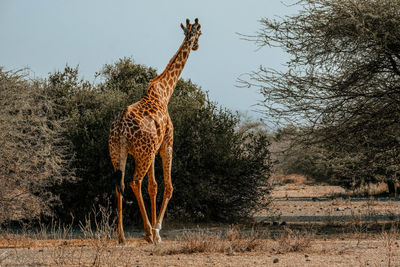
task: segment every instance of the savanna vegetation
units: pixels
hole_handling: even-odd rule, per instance
[[[133,230],[125,246],[118,245],[115,237],[115,190],[112,177],[113,171],[108,151],[108,135],[111,122],[121,109],[139,99],[158,72],[153,68],[134,63],[133,59],[123,58],[112,64],[106,64],[96,75],[96,83],[80,79],[79,68],[67,66],[40,79],[30,77],[29,70],[11,71],[0,69],[0,265],[127,266],[187,265],[216,266],[300,265],[309,266],[353,265],[394,266],[400,261],[399,198],[361,198],[343,188],[352,189],[368,184],[387,183],[389,193],[396,193],[400,171],[400,0],[301,0],[297,2],[298,13],[280,18],[260,20],[260,29],[255,36],[242,36],[261,47],[281,47],[290,57],[283,71],[261,67],[239,82],[245,87],[257,87],[264,98],[260,109],[268,121],[277,123],[270,133],[260,124],[244,120],[241,116],[214,103],[200,87],[189,80],[179,80],[169,104],[169,110],[174,126],[174,155],[172,171],[174,194],[168,207],[166,219],[174,220],[179,227],[165,231],[164,246],[147,245]],[[134,195],[127,185],[124,197],[124,226],[142,223]],[[159,193],[157,201],[161,201],[163,186],[161,160],[157,156],[155,167]],[[135,165],[129,156],[125,182],[130,182]],[[276,201],[270,206],[271,174],[283,174],[287,177],[274,176],[276,183],[271,195]],[[248,218],[253,219],[250,223],[227,225]],[[146,186],[143,187],[145,203],[150,207]],[[322,181],[322,185],[309,182]],[[225,222],[217,225],[209,222]]]
[[[2,144],[1,155],[1,182],[5,185],[0,191],[2,223],[24,219],[38,219],[45,220],[54,217],[63,222],[83,221],[94,206],[105,206],[109,203],[114,203],[113,171],[108,152],[108,135],[111,122],[119,111],[126,106],[137,101],[144,93],[151,79],[157,75],[154,69],[136,64],[130,58],[123,58],[114,64],[106,65],[96,75],[99,82],[93,84],[79,78],[79,69],[67,66],[64,70],[52,73],[44,80],[33,80],[22,72],[8,72],[1,69],[1,102],[4,107],[1,111]],[[268,186],[267,181],[270,171],[270,166],[267,134],[255,126],[243,125],[238,115],[220,107],[209,99],[207,94],[189,80],[179,80],[169,106],[175,130],[174,156],[172,174],[175,191],[167,212],[175,217],[193,221],[234,221],[248,217],[264,200]],[[141,222],[134,194],[128,189],[125,195],[125,219],[127,223]],[[156,175],[161,193],[163,182],[162,177],[161,160],[156,158]],[[128,159],[127,176],[125,180],[129,182],[134,170],[133,161]]]
[[[304,0],[299,2],[300,11],[296,14],[276,19],[261,19],[259,33],[246,37],[260,47],[280,47],[291,56],[284,71],[263,67],[249,74],[248,80],[240,80],[246,86],[257,86],[264,97],[262,104],[265,117],[278,123],[275,132],[270,134],[256,124],[241,121],[240,116],[219,106],[210,100],[206,92],[189,80],[179,80],[169,106],[169,110],[175,127],[174,159],[172,173],[175,190],[168,211],[175,218],[197,221],[232,221],[247,217],[264,202],[269,189],[267,181],[271,171],[269,144],[273,143],[275,171],[285,173],[299,173],[314,179],[342,185],[351,188],[370,183],[386,182],[390,192],[394,192],[399,181],[400,167],[400,97],[400,41],[399,37],[400,5],[399,1],[352,1]],[[96,75],[97,82],[92,83],[79,78],[79,68],[66,66],[64,70],[51,73],[46,78],[36,79],[29,78],[29,70],[15,71],[0,70],[0,99],[2,106],[0,113],[1,138],[0,177],[3,185],[0,191],[0,223],[25,220],[56,218],[64,222],[84,220],[94,205],[113,203],[112,167],[109,159],[107,141],[111,121],[122,108],[138,100],[144,93],[149,83],[158,74],[153,68],[135,64],[131,58],[123,58],[113,64],[106,64]],[[125,195],[125,221],[138,223],[140,219],[134,194]],[[161,193],[163,184],[160,158],[156,158],[156,175]],[[134,171],[133,160],[128,160],[126,182]]]
[[[342,185],[350,189],[368,183],[386,182],[391,193],[399,181],[400,165],[399,105],[400,53],[399,29],[400,5],[398,1],[349,1],[305,0],[299,2],[300,10],[297,14],[277,19],[261,19],[259,33],[246,37],[261,47],[280,47],[291,56],[284,71],[262,67],[241,81],[245,86],[257,86],[264,97],[262,104],[265,117],[280,124],[271,135],[256,124],[241,121],[240,116],[219,106],[210,100],[207,94],[189,80],[179,80],[169,106],[170,113],[175,126],[174,160],[172,173],[175,190],[168,212],[176,218],[184,218],[196,221],[230,221],[249,216],[259,205],[268,191],[267,179],[271,171],[269,143],[273,143],[275,171],[285,173],[299,173],[314,179]],[[134,63],[132,59],[124,58],[112,64],[106,64],[96,75],[97,82],[91,83],[79,78],[79,68],[67,67],[42,79],[31,79],[28,70],[12,71],[0,70],[1,108],[0,114],[1,136],[0,174],[3,186],[0,190],[0,223],[17,220],[55,217],[63,221],[83,220],[94,205],[105,205],[113,200],[112,169],[108,154],[107,139],[111,121],[122,108],[138,100],[144,93],[151,79],[157,76],[155,69]],[[125,197],[126,221],[140,222],[134,196],[128,193]],[[156,176],[162,192],[161,160],[156,158]],[[131,159],[127,167],[127,182],[132,175],[134,167]]]

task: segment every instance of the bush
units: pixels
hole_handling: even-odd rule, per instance
[[[175,124],[174,164],[172,176],[174,185],[176,189],[172,198],[170,211],[179,213],[184,217],[206,220],[230,221],[248,216],[258,208],[264,197],[268,193],[266,184],[270,170],[268,144],[267,136],[262,133],[256,133],[250,130],[241,133],[236,130],[239,122],[238,117],[228,111],[219,109],[212,103],[207,102],[201,108],[179,114],[186,114],[179,119],[174,116],[172,118]]]
[[[26,78],[26,74],[22,71],[12,72],[7,72],[0,68],[0,148],[0,179],[1,183],[0,192],[0,223],[18,220],[38,218],[42,214],[51,215],[52,207],[58,203],[57,196],[46,189],[51,186],[73,178],[73,172],[69,167],[70,160],[68,144],[62,135],[61,121],[55,117],[55,104],[52,97],[47,94],[47,90],[40,81],[32,81]]]
[[[266,182],[269,175],[269,155],[267,138],[262,132],[249,130],[241,132],[236,131],[239,124],[238,116],[226,110],[220,109],[208,99],[207,95],[192,83],[181,79],[178,83],[169,105],[169,109],[174,126],[174,156],[172,170],[172,179],[175,190],[167,212],[179,216],[196,220],[231,220],[248,216],[261,202],[262,198],[267,192]],[[124,58],[113,65],[106,65],[97,75],[103,79],[101,83],[94,86],[78,79],[78,70],[67,67],[63,73],[59,72],[50,75],[48,82],[49,88],[58,98],[62,107],[59,113],[65,119],[66,137],[72,142],[75,153],[74,167],[79,179],[76,183],[65,183],[53,190],[60,194],[64,205],[58,211],[58,215],[65,219],[72,212],[79,222],[90,210],[94,202],[104,205],[114,191],[112,180],[113,169],[109,157],[107,144],[110,125],[117,113],[127,105],[136,102],[143,94],[151,79],[155,77],[155,70],[139,65],[133,64],[132,60]],[[127,187],[124,199],[124,214],[125,222],[142,222],[133,192]],[[156,177],[159,187],[158,208],[162,199],[163,181],[160,157],[156,157]],[[129,156],[125,181],[131,181],[134,167],[133,161]],[[147,207],[150,207],[146,187],[142,186]]]
[[[69,220],[71,212],[78,221],[83,221],[95,203],[105,206],[113,191],[112,176],[113,171],[108,152],[108,140],[109,128],[114,117],[121,107],[127,104],[127,94],[118,90],[112,90],[104,91],[78,78],[78,70],[67,66],[64,71],[51,74],[48,80],[48,89],[57,100],[58,105],[58,115],[62,118],[65,131],[65,136],[71,143],[75,155],[72,167],[76,171],[77,181],[66,181],[60,185],[53,188],[53,192],[60,195],[63,205],[57,209],[57,215],[63,220]]]
[[[301,130],[289,125],[288,127],[277,130],[271,138],[271,150],[273,155],[274,165],[274,172],[278,174],[290,175],[291,174],[299,174],[318,182],[330,182],[331,176],[331,172],[329,165],[326,151],[317,144],[312,144],[299,142],[299,139],[303,136]]]

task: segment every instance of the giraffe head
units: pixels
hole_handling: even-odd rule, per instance
[[[202,34],[201,29],[200,31],[201,26],[198,22],[198,18],[196,18],[194,24],[191,24],[189,19],[186,19],[186,27],[182,24],[181,23],[181,27],[183,30],[187,40],[191,42],[192,42],[192,50],[197,50],[199,46],[198,43],[199,36]]]

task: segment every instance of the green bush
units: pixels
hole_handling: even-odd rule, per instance
[[[267,138],[262,132],[248,131],[238,133],[239,117],[231,112],[219,108],[209,100],[206,94],[190,81],[180,79],[169,105],[169,110],[174,126],[174,154],[172,170],[172,180],[175,190],[167,211],[174,214],[174,218],[181,218],[197,220],[233,220],[248,216],[256,209],[267,192],[266,182],[269,175],[269,155]],[[61,197],[63,204],[57,211],[60,218],[67,219],[71,212],[77,220],[82,220],[95,203],[104,205],[115,192],[112,181],[113,170],[108,152],[108,136],[111,123],[118,112],[128,105],[137,101],[144,93],[150,81],[156,74],[154,70],[141,65],[133,64],[132,60],[125,58],[112,65],[106,65],[97,76],[103,80],[98,84],[93,86],[78,78],[78,70],[68,67],[64,71],[51,74],[48,80],[48,88],[57,97],[59,106],[58,115],[63,117],[66,130],[66,137],[72,142],[75,155],[74,168],[79,179],[73,183],[64,183],[53,190]],[[125,223],[142,222],[133,192],[127,185],[124,197],[124,213]],[[163,188],[162,166],[160,158],[156,157],[156,178],[159,188],[157,202],[160,207]],[[133,160],[128,156],[128,161],[125,182],[131,181],[134,168]],[[144,198],[149,209],[147,186],[143,186]]]
[[[218,109],[214,104],[207,101],[203,107],[179,114],[186,114],[179,119],[173,116],[175,123],[174,165],[172,177],[174,177],[175,194],[171,201],[171,211],[182,215],[182,217],[207,220],[229,221],[249,216],[251,212],[258,208],[263,198],[268,192],[266,182],[270,172],[268,142],[266,134],[255,133],[250,130],[242,133],[235,131],[239,122],[237,116],[225,110]]]

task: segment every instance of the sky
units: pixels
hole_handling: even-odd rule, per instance
[[[96,82],[94,75],[105,64],[111,64],[124,57],[131,57],[136,63],[155,68],[158,73],[162,72],[183,41],[184,36],[180,26],[188,17],[192,21],[197,17],[202,27],[202,35],[199,41],[199,50],[191,52],[181,77],[189,79],[209,93],[210,99],[227,108],[239,112],[252,119],[256,119],[261,115],[255,112],[257,103],[263,98],[255,88],[238,88],[237,78],[258,69],[260,65],[270,68],[280,69],[284,68],[283,64],[288,60],[288,56],[278,48],[267,48],[258,49],[255,44],[241,39],[238,33],[250,35],[256,33],[260,28],[259,20],[266,17],[271,19],[295,13],[295,7],[287,7],[284,3],[291,4],[296,0],[286,0],[283,4],[280,0],[203,0],[199,1],[177,0],[140,1],[134,0],[34,0],[0,0],[0,65],[7,70],[14,70],[26,67],[30,68],[32,77],[46,77],[54,71],[62,71],[67,64],[73,67],[79,65],[79,71],[82,78],[91,82]]]

